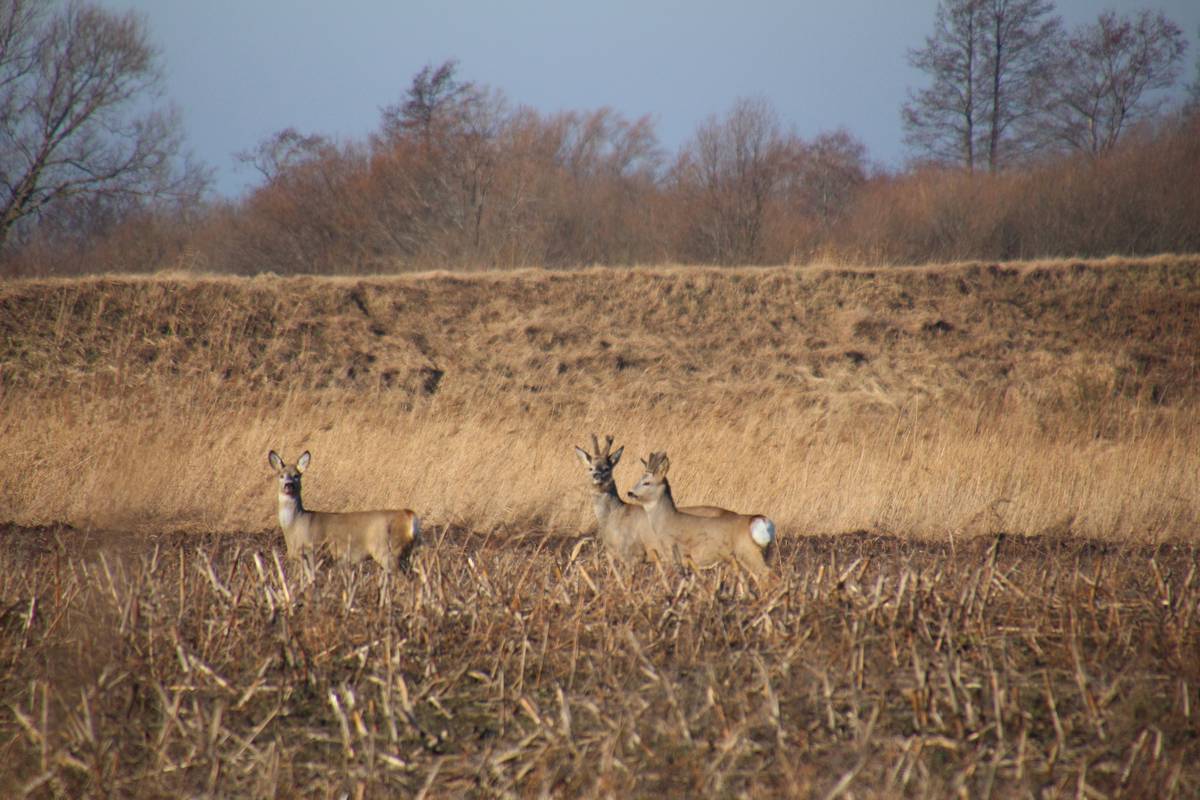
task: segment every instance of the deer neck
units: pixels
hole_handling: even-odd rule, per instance
[[[278,496],[279,503],[278,518],[282,529],[286,531],[301,517],[306,513],[299,493],[293,495],[289,495],[281,491]]]
[[[600,486],[593,486],[593,504],[598,520],[602,522],[612,513],[619,510],[626,505],[620,498],[616,488],[615,481],[610,480]]]
[[[656,530],[659,528],[659,524],[677,513],[677,508],[668,482],[664,479],[662,491],[650,502],[644,505],[645,510]]]

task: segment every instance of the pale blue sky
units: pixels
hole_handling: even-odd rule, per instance
[[[192,152],[216,170],[218,191],[235,196],[255,180],[255,174],[234,164],[233,154],[288,126],[345,141],[361,141],[378,126],[380,108],[398,101],[414,73],[426,64],[458,58],[461,78],[501,89],[514,104],[527,104],[545,112],[610,106],[631,118],[651,113],[663,148],[673,153],[708,115],[725,112],[738,96],[763,95],[775,106],[785,126],[806,137],[844,126],[862,140],[875,161],[898,167],[905,157],[899,111],[908,90],[923,79],[907,65],[906,52],[921,45],[932,28],[936,0],[836,0],[832,2],[613,0],[607,2],[367,0],[101,0],[108,7],[142,11],[163,54],[169,98],[181,109]],[[1182,27],[1189,43],[1184,80],[1193,79],[1200,23],[1200,0],[1099,1],[1057,0],[1058,11],[1070,25],[1092,20],[1103,10],[1160,9]]]

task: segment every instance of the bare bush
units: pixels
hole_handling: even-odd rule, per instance
[[[253,192],[228,221],[228,229],[220,233],[220,241],[211,240],[213,266],[223,271],[250,273],[254,272],[351,274],[381,269],[370,241],[363,233],[369,207],[361,189],[368,155],[358,146],[338,147],[321,138],[312,140],[307,148],[270,165],[264,160],[262,168],[278,170],[266,184]],[[269,149],[271,139],[262,146]]]
[[[1048,256],[1104,256],[1197,251],[1200,237],[1188,220],[1194,219],[1200,200],[1194,182],[1180,181],[1177,176],[1200,169],[1196,114],[1183,114],[1138,129],[1100,159],[1082,155],[988,176],[929,167],[896,176],[875,178],[863,187],[843,222],[834,230],[831,249],[847,258],[898,264],[978,258],[1015,259]]]

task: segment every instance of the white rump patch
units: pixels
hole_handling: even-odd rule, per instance
[[[771,520],[765,517],[756,517],[751,521],[750,528],[750,532],[753,540],[762,548],[768,547],[775,539],[775,525]]]

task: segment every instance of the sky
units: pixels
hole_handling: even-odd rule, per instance
[[[218,194],[240,197],[260,177],[233,157],[287,126],[343,142],[363,142],[379,125],[381,108],[398,103],[416,71],[457,58],[460,79],[500,89],[514,105],[529,105],[545,113],[611,107],[630,119],[650,114],[663,149],[673,154],[708,117],[725,113],[739,97],[763,97],[773,105],[785,127],[806,138],[844,127],[864,143],[872,161],[897,168],[906,158],[899,112],[909,90],[923,85],[923,75],[907,64],[907,51],[922,45],[932,29],[937,0],[691,0],[442,0],[204,0],[99,0],[107,8],[141,12],[162,55],[167,98],[181,111],[190,151],[213,169]],[[1057,10],[1069,26],[1093,21],[1102,11],[1160,10],[1182,27],[1188,46],[1181,86],[1193,79],[1200,42],[1200,0],[1057,0]]]

